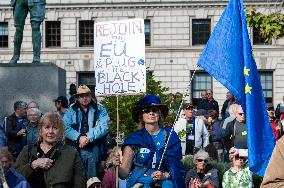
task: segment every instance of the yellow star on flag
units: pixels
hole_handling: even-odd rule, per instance
[[[250,93],[251,95],[251,89],[253,88],[249,86],[248,83],[247,83],[245,87],[245,94]]]
[[[160,142],[157,142],[157,145],[160,145]]]
[[[244,69],[244,76],[249,76],[249,73],[250,69],[247,69],[245,66]]]

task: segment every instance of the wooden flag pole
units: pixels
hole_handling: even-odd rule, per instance
[[[117,128],[116,143],[116,152],[120,152],[118,151],[118,147],[119,131],[119,105],[118,107],[119,101],[119,97],[120,96],[116,95],[117,102],[116,106],[117,114],[117,119],[116,117],[117,121]],[[119,166],[117,166],[116,169],[116,188],[118,188],[118,174]]]
[[[3,167],[0,167],[0,180],[2,184],[3,188],[9,188],[9,187],[6,180]]]

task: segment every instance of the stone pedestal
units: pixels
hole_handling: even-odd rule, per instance
[[[39,103],[40,109],[43,113],[51,110],[55,110],[53,99],[55,99],[61,95],[66,96],[66,73],[64,69],[62,69],[51,63],[42,63],[38,64],[24,63],[19,63],[17,64],[0,64],[0,120],[9,115],[14,111],[13,106],[14,102],[18,100],[22,100],[26,102],[33,100]]]

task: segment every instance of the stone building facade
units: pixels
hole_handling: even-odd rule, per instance
[[[94,70],[94,62],[93,47],[90,43],[86,45],[82,45],[81,24],[85,24],[81,21],[95,22],[136,18],[146,19],[147,27],[146,66],[153,70],[156,79],[161,81],[164,86],[169,87],[171,93],[177,92],[184,93],[189,83],[192,74],[195,69],[199,57],[204,47],[204,36],[198,34],[199,40],[194,35],[199,31],[204,32],[206,26],[210,35],[228,1],[218,0],[189,0],[187,1],[181,0],[71,0],[47,0],[46,11],[46,18],[41,27],[42,35],[42,62],[51,62],[66,70],[67,84],[66,89],[72,83],[78,84],[85,83],[92,85],[94,82],[93,74]],[[274,41],[272,45],[252,42],[257,65],[260,71],[267,100],[275,105],[280,102],[284,92],[284,42],[281,38],[280,40]],[[13,53],[13,38],[15,30],[13,20],[12,9],[9,5],[9,0],[1,0],[0,5],[0,37],[4,35],[7,39],[7,44],[0,47],[0,63],[8,63]],[[190,90],[191,92],[191,98],[198,98],[201,90],[208,88],[212,88],[214,92],[214,96],[221,106],[225,98],[225,94],[227,90],[217,81],[204,73],[199,68]],[[262,12],[267,13],[275,11],[284,11],[283,2],[275,0],[250,0],[245,3],[246,7],[251,6]],[[29,63],[32,61],[32,53],[31,30],[28,16],[26,23],[22,48],[22,53],[19,63]],[[251,38],[254,38],[251,28]],[[52,38],[52,35],[57,35],[57,38]]]

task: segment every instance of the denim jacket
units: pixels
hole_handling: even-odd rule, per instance
[[[30,186],[23,175],[22,175],[13,168],[9,168],[9,169],[4,170],[5,177],[8,185],[9,187],[18,188],[30,188]],[[0,184],[0,188],[3,188],[3,186],[1,182]]]
[[[92,142],[104,136],[108,133],[108,123],[109,119],[108,114],[106,110],[103,105],[99,104],[94,104],[92,101],[89,106],[88,119],[89,130],[86,134],[91,143]],[[76,142],[81,135],[80,131],[79,131],[81,127],[82,113],[80,106],[78,103],[76,103],[70,107],[66,112],[63,118],[65,122],[66,126],[65,133],[67,138],[72,141]],[[95,111],[97,116],[96,121],[94,126],[94,119]],[[96,112],[95,106],[93,105],[96,105],[98,111]],[[78,117],[75,116],[77,115]]]

